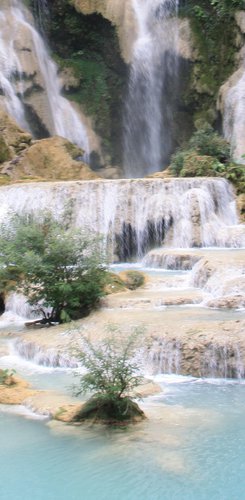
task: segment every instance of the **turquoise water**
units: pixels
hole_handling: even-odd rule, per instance
[[[245,385],[241,384],[198,381],[174,377],[164,382],[164,393],[143,404],[150,420],[126,430],[113,430],[109,431],[104,428],[74,427],[53,422],[49,423],[0,412],[1,451],[0,456],[0,500],[95,500],[99,499],[104,500],[234,500],[243,499],[245,495],[245,427],[244,423],[245,405]]]

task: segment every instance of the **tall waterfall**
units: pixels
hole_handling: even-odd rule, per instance
[[[0,194],[0,221],[6,222],[9,214],[13,211],[20,214],[31,213],[38,214],[40,210],[49,210],[58,218],[64,211],[67,200],[71,200],[72,218],[74,226],[89,230],[103,235],[105,244],[111,251],[111,257],[117,255],[122,261],[134,256],[141,257],[151,248],[163,244],[172,247],[217,246],[242,246],[242,236],[239,232],[231,238],[229,228],[237,224],[234,198],[229,183],[223,179],[208,179],[194,178],[192,179],[175,179],[167,180],[159,179],[82,181],[78,182],[34,183],[1,187]]]
[[[242,155],[245,155],[244,136],[245,138],[245,59],[244,57],[243,66],[237,73],[238,77],[237,81],[228,91],[225,99],[223,127],[224,127],[224,134],[226,138],[231,144],[234,159],[240,163],[245,163],[245,158],[242,158]]]
[[[179,0],[132,0],[134,10],[138,25],[138,35],[134,46],[133,59],[130,71],[128,94],[125,107],[124,126],[124,169],[126,177],[141,177],[147,174],[161,169],[167,165],[172,148],[173,110],[178,78],[178,60],[177,53],[178,31],[178,22],[176,18]]]
[[[0,89],[3,95],[3,101],[8,112],[22,127],[30,129],[25,118],[25,108],[23,103],[25,95],[25,82],[26,68],[34,67],[33,72],[38,71],[36,84],[43,89],[45,97],[45,112],[47,119],[46,126],[50,135],[58,135],[66,138],[83,148],[88,156],[89,152],[89,143],[85,127],[79,115],[70,102],[61,95],[61,86],[56,65],[50,57],[42,37],[34,27],[32,17],[20,0],[9,0],[9,2],[4,1],[0,17]]]

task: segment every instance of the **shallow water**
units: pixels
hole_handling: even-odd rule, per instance
[[[245,385],[221,382],[209,383],[186,378],[173,377],[164,382],[165,391],[163,395],[157,396],[142,404],[149,417],[148,421],[126,430],[114,430],[108,431],[102,427],[95,429],[88,427],[73,427],[52,422],[46,423],[0,412],[1,454],[0,462],[1,472],[0,495],[2,500],[25,500],[31,498],[35,500],[67,500],[77,500],[83,498],[87,500],[136,500],[144,498],[146,500],[227,500],[243,498],[245,485],[245,464],[243,459],[245,442],[244,414],[245,408]]]

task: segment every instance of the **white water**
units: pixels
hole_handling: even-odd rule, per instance
[[[168,181],[159,179],[129,180],[114,180],[26,184],[2,187],[0,191],[0,221],[7,222],[10,212],[15,212],[19,214],[32,213],[38,215],[40,211],[49,209],[58,219],[63,213],[68,199],[72,201],[72,218],[74,226],[103,235],[105,245],[115,254],[123,261],[132,256],[142,257],[151,246],[159,246],[164,242],[165,246],[186,248],[194,246],[242,246],[244,237],[241,230],[244,226],[237,226],[237,220],[234,197],[229,184],[223,179],[208,179],[195,178],[191,179],[172,179]],[[232,230],[232,245],[229,237]]]
[[[133,60],[130,71],[128,94],[126,102],[124,125],[124,169],[126,177],[142,177],[148,173],[162,169],[169,157],[171,150],[171,135],[173,124],[173,112],[171,100],[173,104],[176,91],[176,85],[178,77],[178,58],[177,53],[178,31],[178,23],[176,17],[178,9],[178,0],[131,0],[138,26],[138,32],[133,52]]]
[[[40,81],[38,82],[44,90],[46,98],[45,106],[46,110],[48,124],[45,125],[51,135],[58,135],[67,138],[72,142],[83,148],[87,155],[89,155],[89,143],[85,127],[79,115],[73,107],[71,103],[61,95],[61,84],[59,80],[57,66],[50,57],[44,42],[41,36],[32,24],[32,19],[28,11],[19,0],[11,0],[0,14],[0,86],[4,95],[4,102],[7,110],[23,128],[30,128],[26,122],[23,101],[23,78],[25,71],[23,64],[23,49],[19,48],[23,46],[23,35],[31,40],[31,53],[29,49],[24,50],[25,66],[34,64],[38,69]]]
[[[22,68],[18,54],[14,47],[14,40],[16,39],[18,31],[18,25],[12,22],[4,11],[0,11],[0,88],[4,96],[4,103],[8,112],[17,122],[22,127],[29,130],[29,126],[25,118],[24,107],[21,100],[21,87],[19,88],[18,93],[13,81],[15,75],[20,79],[21,79]],[[11,30],[11,40],[9,37],[9,33]]]
[[[245,158],[241,158],[245,153],[244,139],[245,135],[245,59],[243,65],[243,71],[236,84],[230,88],[227,94],[225,102],[223,125],[225,138],[230,142],[234,159],[238,162],[245,164]]]
[[[240,380],[244,378],[245,372],[244,360],[241,354],[239,342],[228,342],[222,345],[217,344],[213,341],[206,344],[202,351],[201,347],[197,353],[199,377],[220,378],[227,379],[234,378]],[[161,338],[155,339],[148,353],[146,365],[150,373],[157,374],[180,374],[182,362],[188,362],[188,358],[191,354],[192,349],[184,342],[178,339]]]

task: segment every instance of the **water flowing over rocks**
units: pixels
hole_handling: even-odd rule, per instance
[[[89,230],[103,235],[104,242],[114,257],[124,261],[133,256],[142,257],[149,248],[163,244],[172,247],[212,246],[219,245],[230,246],[229,227],[237,224],[237,219],[233,194],[230,185],[223,179],[188,178],[184,179],[151,179],[129,180],[98,180],[93,181],[32,183],[2,187],[0,191],[0,202],[1,206],[0,221],[6,221],[9,213],[15,212],[20,214],[29,213],[35,214],[47,209],[57,218],[63,213],[68,199],[71,203],[72,215],[71,219],[76,227]],[[240,247],[242,243],[240,233],[235,246]],[[227,240],[221,233],[227,229]]]
[[[120,329],[121,335],[129,333],[133,325],[145,327],[145,332],[142,338],[140,355],[144,372],[149,375],[161,373],[174,373],[199,377],[209,377],[242,378],[245,373],[245,344],[244,333],[245,323],[241,315],[236,317],[231,316],[225,320],[217,320],[215,314],[196,312],[190,309],[176,310],[167,309],[159,311],[143,309],[135,310],[120,309],[120,315],[117,309],[107,309],[94,313],[81,323],[82,333],[95,340],[105,336],[108,323],[116,322]],[[41,365],[59,367],[72,367],[77,366],[72,358],[71,351],[71,345],[79,342],[79,329],[71,335],[62,331],[60,327],[53,329],[44,328],[38,331],[38,336],[36,331],[21,334],[15,345],[16,351],[24,358]],[[51,352],[59,352],[59,364]]]
[[[36,30],[30,13],[19,0],[3,2],[0,17],[0,67],[1,71],[0,86],[2,93],[0,102],[21,127],[33,132],[34,136],[43,137],[50,135],[58,135],[66,138],[84,149],[88,157],[90,151],[94,146],[97,140],[91,128],[91,124],[83,118],[81,111],[77,111],[71,103],[61,95],[62,84],[59,80],[57,68],[55,64],[51,59],[41,35]]]
[[[225,138],[231,143],[234,159],[239,163],[245,164],[245,158],[242,157],[245,153],[245,118],[244,120],[245,111],[245,44],[240,52],[238,59],[239,65],[238,69],[231,76],[225,84],[221,87],[219,96],[218,109],[223,113],[223,126]],[[244,39],[245,31],[245,11],[240,11],[236,13],[236,20]]]
[[[61,347],[61,350],[57,347],[46,349],[42,349],[42,347],[37,344],[38,343],[19,340],[17,340],[14,345],[14,350],[17,354],[25,359],[34,363],[38,365],[49,367],[60,368],[75,368],[79,366],[78,361],[73,356],[66,352],[64,352],[64,346]]]
[[[176,100],[180,90],[179,86],[180,76],[180,49],[182,45],[179,40],[180,32],[183,33],[184,29],[180,30],[181,25],[177,17],[179,0],[164,1],[160,0],[131,0],[137,28],[137,36],[133,45],[127,96],[125,101],[124,122],[124,173],[126,177],[142,177],[147,174],[161,170],[163,166],[167,167],[173,148],[174,115],[176,111]]]

